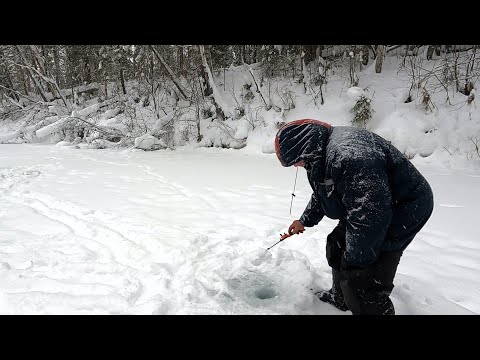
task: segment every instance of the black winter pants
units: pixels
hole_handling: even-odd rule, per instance
[[[326,252],[327,260],[332,269],[333,284],[332,288],[334,292],[342,292],[347,307],[351,310],[354,315],[395,315],[393,303],[389,297],[394,287],[393,282],[399,262],[403,252],[382,252],[377,262],[364,269],[356,269],[343,272],[340,267],[342,254],[345,248],[345,228],[343,224],[339,223],[335,229],[327,237]]]

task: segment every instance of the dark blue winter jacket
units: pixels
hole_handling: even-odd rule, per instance
[[[346,268],[365,267],[375,262],[382,251],[400,251],[405,249],[429,218],[433,209],[433,193],[427,181],[407,158],[389,142],[376,134],[359,128],[343,126],[334,127],[321,121],[304,119],[287,123],[278,132],[275,140],[276,154],[283,166],[290,166],[304,159],[308,178],[313,191],[310,201],[299,220],[306,227],[316,226],[324,216],[334,219],[339,219],[346,227],[346,248],[341,262]]]

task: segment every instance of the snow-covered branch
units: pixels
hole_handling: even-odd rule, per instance
[[[57,118],[58,120],[54,122],[46,126],[41,128],[35,132],[35,134],[37,138],[41,138],[53,133],[59,130],[67,121],[71,120],[71,116],[65,116],[59,119],[58,116],[54,116],[50,118],[53,119]]]
[[[173,119],[176,113],[176,110],[175,110],[158,119],[152,129],[148,134],[151,135],[155,135],[160,132],[161,132],[164,125]]]

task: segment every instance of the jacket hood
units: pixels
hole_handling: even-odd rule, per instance
[[[302,160],[308,162],[312,162],[322,157],[325,149],[327,140],[333,128],[330,124],[325,123],[321,121],[309,119],[302,119],[287,123],[279,129],[275,137],[275,149],[277,157],[283,166],[288,167]]]

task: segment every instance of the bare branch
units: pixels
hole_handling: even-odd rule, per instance
[[[394,50],[403,46],[406,46],[404,45],[394,45],[396,46],[389,47],[386,51],[386,53],[390,53],[389,52]]]
[[[152,45],[149,45],[150,48],[165,68],[169,74],[173,82],[181,94],[185,101],[186,100],[188,99],[184,92],[180,86],[176,81],[175,79],[175,75],[164,59],[157,51]]]
[[[469,140],[474,144],[476,151],[477,154],[480,158],[480,150],[479,145],[480,139],[476,137],[474,139],[473,135],[472,137],[469,137]]]
[[[259,93],[265,105],[265,107],[267,111],[270,110],[271,106],[267,105],[267,104],[261,92],[254,76],[252,72],[250,67],[248,67],[248,69],[255,83],[257,89],[256,92]]]

